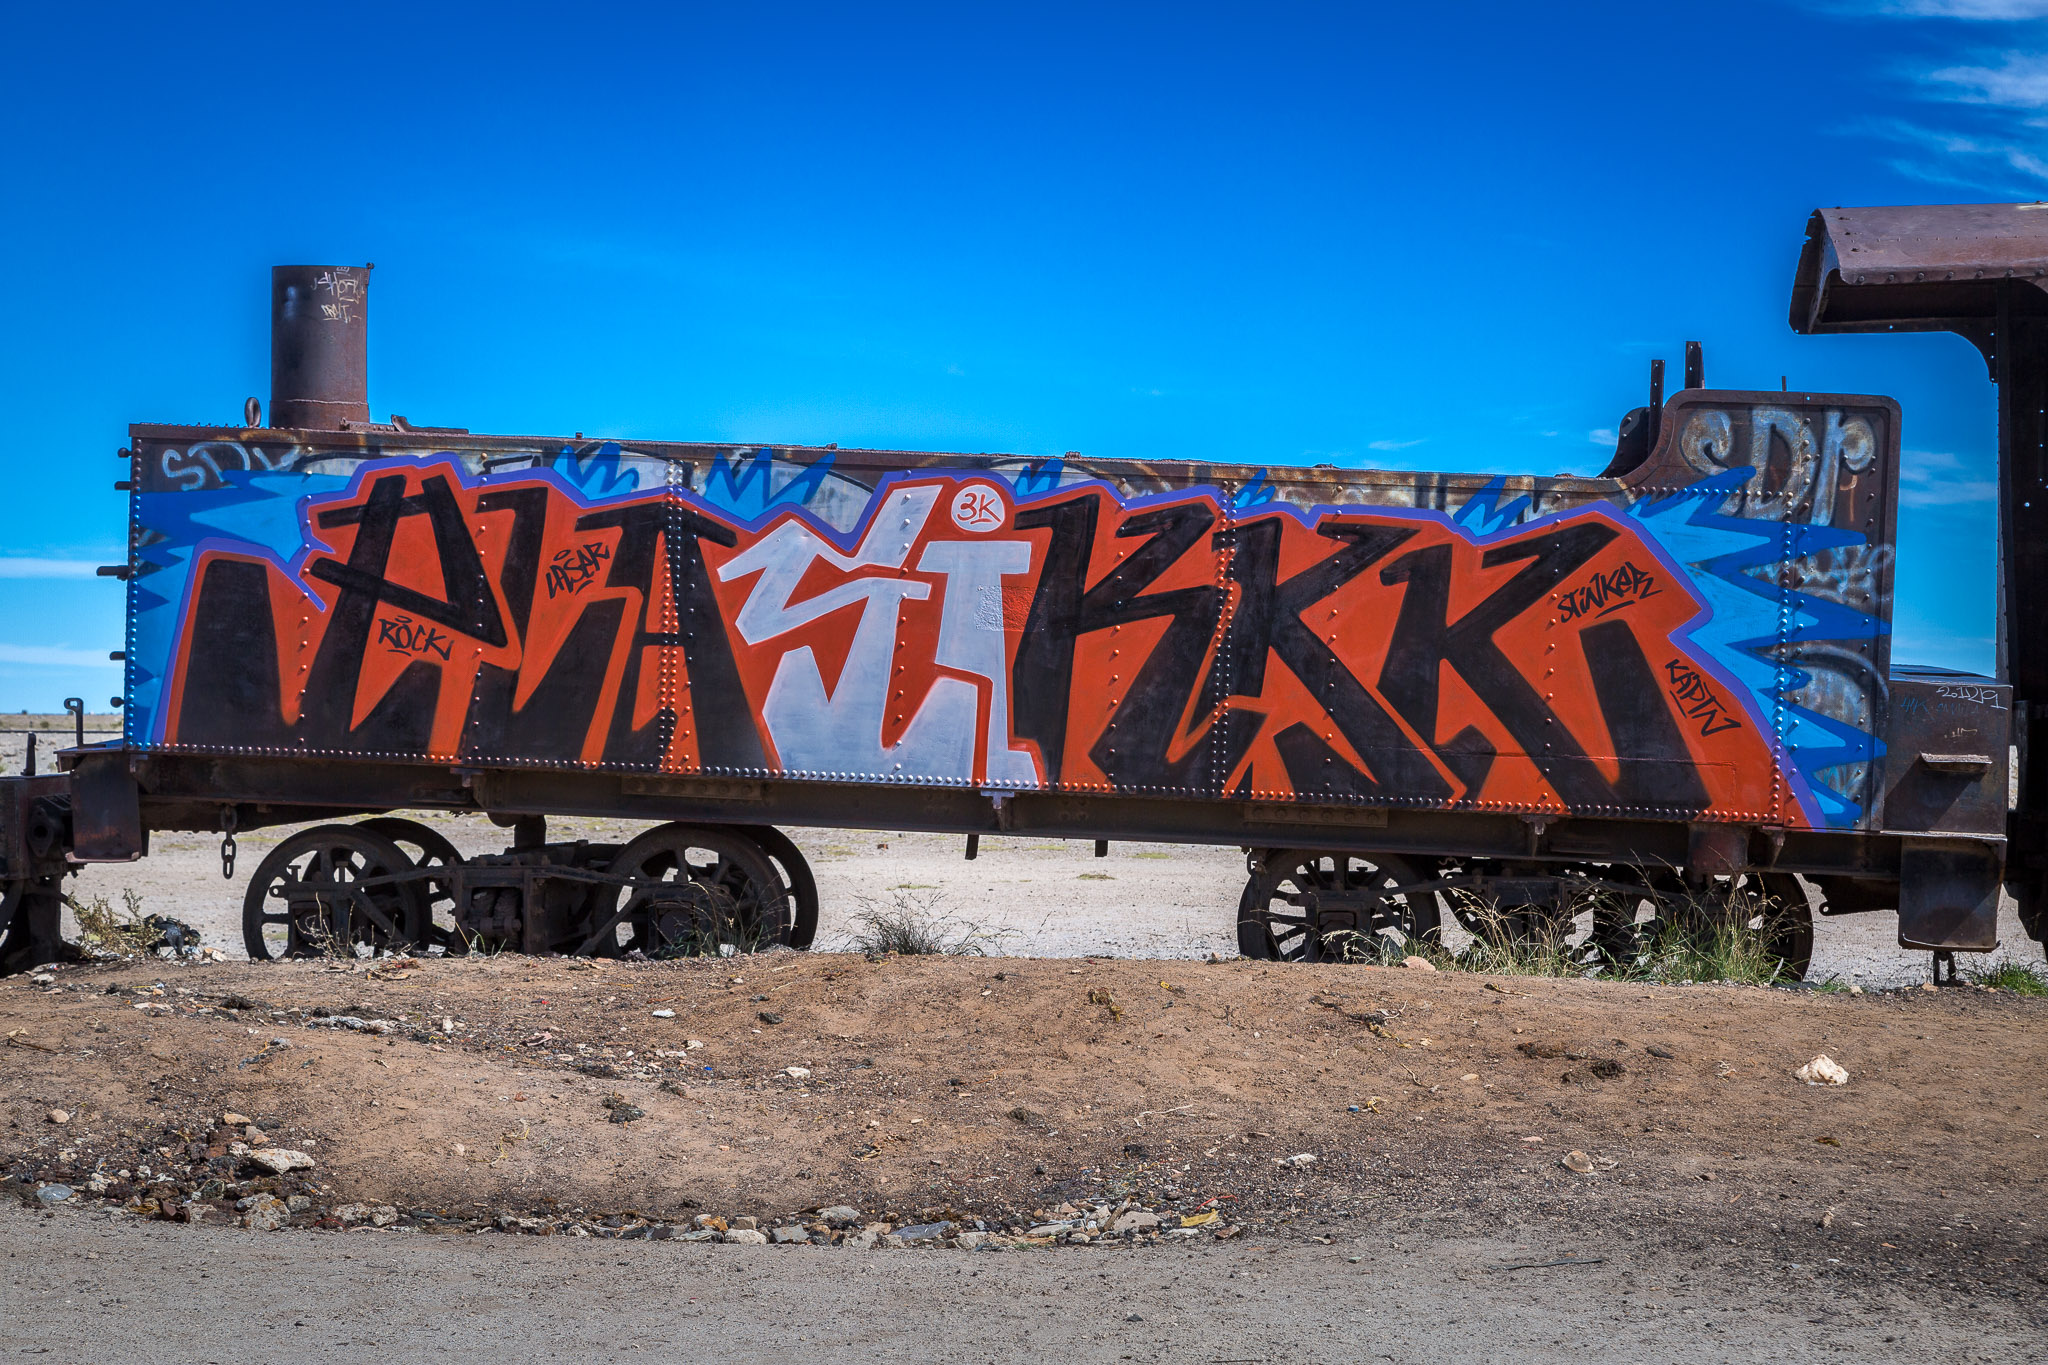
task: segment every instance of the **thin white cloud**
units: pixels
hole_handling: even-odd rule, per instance
[[[94,577],[99,562],[48,558],[0,556],[0,579],[65,579]]]
[[[2048,17],[2048,0],[1878,0],[1877,4],[1857,7],[1869,12],[1910,17],[1924,17],[1984,21],[2019,21]]]
[[[1400,441],[1385,439],[1368,442],[1368,448],[1377,451],[1395,451],[1409,448],[1423,444],[1427,438],[1419,438],[1414,440]]]
[[[1864,17],[1872,16],[1914,19],[1946,19],[1970,22],[2019,22],[2048,17],[2048,0],[1796,0],[1807,8],[1834,15]]]
[[[2040,197],[2044,184],[2048,184],[2048,161],[2032,149],[2000,138],[1988,138],[1930,128],[1898,119],[1865,125],[1862,131],[1899,146],[1904,150],[1889,163],[1899,173],[1931,184],[1951,186],[2004,199],[2032,199]]]
[[[2017,25],[2048,18],[2048,0],[1793,0],[1809,8],[1850,21],[1877,17],[1961,22],[1954,27],[1921,29],[1920,61],[1900,75],[1916,84],[1922,97],[1948,107],[1947,127],[1928,127],[1899,119],[1843,129],[1895,144],[1899,149],[1889,165],[1902,176],[1996,200],[2038,198],[2048,177],[2048,149],[2042,135],[2048,124],[2039,111],[2048,110],[2048,54],[2039,50],[2039,27],[2014,27],[2004,32],[2027,46],[1998,51],[1968,51],[1936,36],[1983,32],[1991,24]]]
[[[1960,102],[2023,109],[2040,109],[2048,106],[2048,54],[2007,52],[1998,66],[1952,66],[1930,72],[1928,79],[1954,88],[1949,97]]]
[[[1995,508],[1998,494],[1997,480],[1978,477],[1954,453],[1931,451],[1910,450],[1902,452],[1900,471],[1900,503],[1909,507],[1929,507],[1975,505]]]
[[[1590,443],[1603,446],[1614,446],[1619,440],[1618,434],[1615,430],[1603,428],[1587,432],[1587,438]]]
[[[107,650],[80,649],[66,646],[45,646],[19,645],[0,643],[0,665],[39,667],[83,668],[87,667],[112,668],[118,666],[108,658]]]

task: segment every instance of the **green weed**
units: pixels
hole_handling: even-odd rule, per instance
[[[2022,996],[2039,997],[2048,996],[2048,981],[2039,970],[2022,962],[2006,959],[1982,969],[1966,970],[1964,974],[1975,984],[1995,989],[2009,991]]]

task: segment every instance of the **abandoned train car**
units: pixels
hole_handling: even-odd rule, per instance
[[[1895,665],[1889,629],[1901,414],[1881,396],[1707,389],[1696,347],[1668,400],[1658,376],[1601,477],[1514,477],[497,436],[371,420],[365,393],[368,268],[280,267],[274,272],[271,424],[252,398],[239,428],[136,425],[122,454],[131,504],[127,629],[122,739],[64,750],[56,772],[0,778],[6,966],[56,958],[59,886],[78,864],[143,856],[152,830],[238,831],[318,820],[264,857],[244,899],[244,933],[252,956],[442,944],[598,955],[809,945],[818,921],[816,885],[780,824],[912,828],[984,835],[1211,842],[1249,850],[1238,937],[1247,955],[1313,959],[1353,955],[1383,930],[1424,936],[1483,902],[1539,922],[1594,887],[1590,948],[1620,955],[1661,905],[1713,881],[1756,890],[1777,906],[1771,942],[1795,975],[1811,952],[1811,914],[1896,909],[1901,943],[1940,952],[1991,948],[2004,881],[2039,935],[2041,775],[2009,770],[2031,704],[2048,698],[2032,557],[2006,576],[2009,679]],[[1795,327],[1831,331],[1983,323],[2002,394],[2044,382],[2048,332],[2010,326],[2043,313],[2048,234],[2008,206],[1817,213],[1794,291]],[[1840,264],[1852,234],[1859,257],[2005,253],[1937,298]],[[433,830],[391,812],[423,808],[487,813],[511,831],[504,853],[465,860]],[[546,817],[576,813],[659,822],[623,847],[549,840]],[[2007,480],[2042,456],[2014,419],[2001,434]]]

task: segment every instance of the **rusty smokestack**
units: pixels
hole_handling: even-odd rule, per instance
[[[371,265],[352,267],[291,265],[272,268],[272,371],[269,425],[276,428],[336,429],[370,422],[367,398],[367,295]]]

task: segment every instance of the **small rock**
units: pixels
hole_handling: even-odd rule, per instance
[[[731,1218],[729,1225],[730,1229],[747,1231],[758,1230],[758,1222],[756,1218],[749,1216]]]
[[[1667,1060],[1676,1060],[1676,1053],[1670,1049],[1653,1044],[1647,1046],[1645,1050],[1651,1056]]]
[[[1034,1127],[1046,1125],[1047,1117],[1043,1112],[1024,1105],[1019,1105],[1008,1111],[1008,1117],[1021,1124]]]
[[[35,1196],[39,1203],[47,1207],[60,1204],[74,1197],[75,1192],[70,1186],[59,1183],[51,1183],[38,1188]]]
[[[851,1250],[868,1250],[873,1248],[879,1239],[879,1234],[868,1229],[857,1233],[849,1233],[839,1244],[842,1249]]]
[[[1074,1225],[1070,1222],[1064,1221],[1059,1221],[1034,1225],[1028,1229],[1026,1235],[1031,1237],[1048,1236],[1056,1236],[1071,1231]]]
[[[220,1124],[223,1128],[232,1128],[237,1129],[246,1128],[252,1125],[253,1121],[246,1116],[229,1110],[221,1115]]]
[[[809,1235],[805,1229],[799,1226],[788,1225],[772,1229],[770,1239],[773,1244],[783,1245],[809,1241]]]
[[[1566,1153],[1560,1160],[1560,1165],[1577,1173],[1591,1173],[1594,1169],[1593,1159],[1583,1151],[1575,1149]]]
[[[289,1209],[283,1200],[270,1195],[261,1195],[253,1198],[242,1218],[243,1225],[254,1230],[275,1230],[284,1226],[289,1218]]]
[[[793,1065],[785,1068],[785,1074],[793,1079],[801,1080],[809,1078],[812,1073],[810,1069],[802,1066]]]
[[[851,1226],[860,1223],[862,1218],[861,1212],[852,1206],[838,1205],[817,1209],[818,1218],[835,1227]]]
[[[289,1211],[294,1214],[303,1213],[312,1208],[312,1201],[310,1197],[302,1194],[295,1194],[286,1197],[286,1203]]]
[[[189,1201],[177,1206],[177,1221],[188,1224],[196,1224],[202,1222],[212,1211],[212,1206],[198,1201]]]
[[[895,1235],[903,1242],[924,1241],[941,1239],[951,1234],[956,1225],[950,1222],[938,1222],[913,1225],[896,1229]]]
[[[757,1016],[762,1023],[773,1025],[778,1025],[783,1022],[783,1016],[778,1013],[762,1011]]]
[[[953,1239],[956,1247],[963,1250],[976,1250],[991,1240],[995,1234],[981,1231],[965,1231],[960,1233]]]
[[[1303,1168],[1313,1164],[1317,1161],[1316,1155],[1309,1153],[1300,1153],[1286,1158],[1278,1159],[1278,1164],[1295,1168]]]
[[[290,1149],[270,1147],[249,1152],[246,1159],[277,1174],[284,1174],[292,1170],[312,1168],[316,1164],[314,1158],[304,1152]]]
[[[1603,1058],[1593,1061],[1588,1069],[1593,1076],[1599,1079],[1613,1079],[1625,1074],[1626,1067],[1619,1060]]]
[[[1408,955],[1402,961],[1401,966],[1407,969],[1434,972],[1438,970],[1435,965],[1426,959],[1415,955]]]
[[[767,1235],[755,1230],[747,1229],[733,1229],[719,1235],[720,1241],[730,1244],[753,1245],[766,1245],[769,1240]]]
[[[652,1011],[650,1017],[660,1019],[672,1019],[676,1017],[674,1010],[665,1008]]]
[[[61,1109],[50,1109],[46,1115],[47,1121],[53,1124],[60,1125],[67,1124],[70,1120],[71,1116],[68,1111]]]
[[[616,1124],[626,1124],[645,1117],[645,1111],[638,1106],[623,1102],[609,1105],[609,1122]]]
[[[240,994],[231,993],[223,997],[219,1003],[221,1008],[237,1011],[253,1010],[263,1008],[261,1002]]]
[[[1849,1077],[1847,1071],[1823,1053],[1794,1072],[1796,1077],[1809,1085],[1826,1085],[1831,1086],[1847,1084]]]
[[[1160,1227],[1160,1219],[1154,1214],[1148,1211],[1134,1209],[1121,1214],[1110,1224],[1110,1231],[1116,1233],[1150,1231]]]

